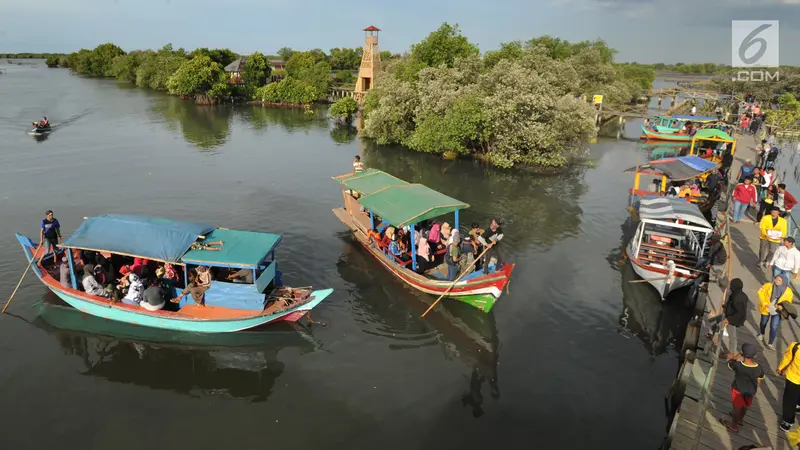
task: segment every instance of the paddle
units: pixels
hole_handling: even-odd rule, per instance
[[[420,317],[425,317],[430,310],[432,310],[445,295],[450,292],[450,291],[461,278],[467,274],[469,270],[477,261],[481,259],[484,255],[491,247],[487,246],[481,254],[476,258],[473,261],[469,266],[465,268],[463,272],[447,289]],[[488,260],[486,263],[488,264]]]
[[[3,308],[0,314],[4,313],[13,299],[16,293],[29,270],[32,265],[35,261],[40,249],[41,249],[42,245],[40,244],[32,255],[31,260],[27,266],[20,279],[9,299]]]

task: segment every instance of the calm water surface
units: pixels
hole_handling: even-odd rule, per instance
[[[0,78],[0,298],[7,299],[25,266],[13,232],[36,236],[44,210],[52,208],[68,234],[87,216],[105,213],[133,213],[212,222],[220,226],[284,233],[280,259],[286,283],[334,288],[336,292],[313,313],[314,319],[329,323],[302,334],[282,327],[213,339],[154,332],[95,319],[63,307],[32,275],[26,279],[6,315],[0,317],[0,422],[7,425],[0,437],[0,448],[45,448],[49,446],[90,449],[193,448],[375,448],[487,448],[498,443],[509,448],[655,448],[664,434],[663,397],[677,370],[675,343],[682,336],[685,312],[674,306],[663,307],[647,285],[627,283],[634,275],[620,264],[621,247],[631,232],[626,227],[626,191],[632,180],[621,171],[637,163],[637,144],[631,141],[602,140],[591,148],[597,167],[578,169],[559,177],[536,177],[522,172],[494,170],[469,161],[450,162],[400,149],[377,148],[359,140],[352,132],[331,127],[321,110],[313,120],[296,111],[244,106],[201,108],[168,97],[108,80],[87,79],[39,66],[7,66]],[[427,185],[473,205],[461,215],[464,224],[498,215],[505,221],[507,258],[518,263],[509,291],[489,316],[450,302],[423,320],[418,317],[432,299],[409,289],[374,264],[330,211],[341,203],[340,190],[329,177],[349,171],[354,154],[362,154],[366,164]],[[56,130],[45,140],[26,135],[30,121],[47,114]],[[638,123],[630,122],[626,137],[637,138]]]

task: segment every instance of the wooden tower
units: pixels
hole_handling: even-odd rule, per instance
[[[364,94],[374,87],[375,83],[375,77],[380,71],[381,66],[380,55],[378,44],[378,34],[381,30],[374,26],[370,26],[363,30],[365,33],[365,42],[362,54],[362,59],[354,92],[354,97],[359,103],[363,100]]]

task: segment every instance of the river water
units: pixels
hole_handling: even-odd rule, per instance
[[[284,233],[279,259],[287,284],[334,288],[336,292],[311,315],[327,324],[303,334],[280,326],[238,337],[195,338],[128,327],[89,317],[64,307],[32,276],[28,276],[0,324],[0,410],[0,448],[24,449],[57,446],[88,449],[209,448],[445,448],[484,449],[497,444],[510,448],[655,448],[665,433],[663,397],[677,372],[677,351],[687,313],[674,303],[663,306],[646,284],[631,284],[631,269],[621,265],[621,248],[628,236],[625,192],[633,180],[621,171],[637,163],[638,122],[628,123],[627,140],[602,139],[591,147],[594,166],[551,177],[492,169],[470,161],[447,161],[397,148],[379,148],[359,140],[353,132],[331,127],[322,110],[312,119],[297,111],[245,106],[202,107],[109,80],[87,79],[43,66],[8,65],[0,79],[0,298],[6,301],[26,265],[13,233],[36,235],[45,210],[53,209],[67,235],[87,216],[106,213],[133,213],[209,222],[225,227]],[[386,170],[404,179],[425,184],[473,205],[462,213],[462,225],[496,216],[504,220],[506,258],[518,263],[509,290],[488,316],[463,305],[448,303],[424,319],[418,317],[432,299],[407,288],[374,264],[330,211],[342,202],[338,185],[329,177],[350,171],[355,154],[361,154],[367,166]],[[46,140],[26,135],[30,122],[46,114],[56,129]]]

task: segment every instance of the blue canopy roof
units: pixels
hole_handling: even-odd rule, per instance
[[[63,246],[88,250],[103,251],[173,263],[179,262],[181,257],[200,236],[210,233],[216,228],[210,225],[153,217],[109,214],[92,217],[83,222],[73,234],[63,242]]]
[[[717,168],[718,166],[715,162],[696,156],[684,156],[675,158],[687,166],[699,171],[704,172]]]

